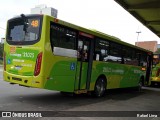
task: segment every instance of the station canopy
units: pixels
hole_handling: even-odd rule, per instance
[[[113,0],[116,2],[126,10],[137,19],[148,28],[160,38],[160,0]]]

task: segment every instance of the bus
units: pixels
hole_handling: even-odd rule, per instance
[[[95,96],[100,97],[104,95],[106,90],[109,89],[135,87],[141,88],[141,86],[149,84],[149,80],[152,61],[152,52],[135,46],[128,43],[124,42],[117,38],[100,32],[99,31],[87,29],[53,17],[46,15],[40,15],[36,14],[26,15],[22,14],[22,15],[9,19],[7,24],[6,39],[4,45],[4,80],[12,84],[18,84],[22,86],[52,90],[63,92],[79,94],[82,93],[93,93]]]
[[[158,85],[160,85],[160,54],[154,54],[153,57],[153,66],[152,71],[151,82],[151,86]]]

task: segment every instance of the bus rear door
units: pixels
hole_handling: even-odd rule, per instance
[[[89,90],[91,75],[92,69],[93,53],[94,36],[81,32],[79,33],[78,44],[78,55],[77,72],[76,79],[77,77],[76,87],[75,85],[76,90],[81,90],[85,92],[85,91]]]

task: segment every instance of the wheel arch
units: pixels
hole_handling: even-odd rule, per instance
[[[93,90],[92,95],[94,95],[96,97],[101,97],[105,95],[107,87],[107,80],[105,75],[102,74],[98,76],[95,82],[94,87],[94,92]]]
[[[102,75],[99,75],[97,79],[96,80],[96,81],[101,78],[103,78],[105,80],[105,84],[107,88],[107,78],[104,74],[100,74]],[[95,83],[96,85],[96,82]],[[95,85],[94,84],[94,86],[95,86]]]

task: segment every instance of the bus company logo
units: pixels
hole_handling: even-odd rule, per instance
[[[16,53],[16,47],[10,47],[10,53]]]
[[[2,112],[2,117],[12,117],[11,114],[11,112]]]

